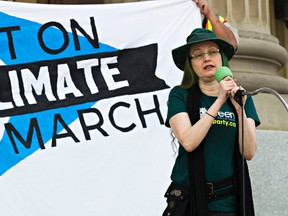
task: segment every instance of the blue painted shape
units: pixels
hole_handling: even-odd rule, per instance
[[[8,44],[7,33],[3,32],[0,32],[0,59],[7,65],[15,65],[23,63],[30,63],[43,60],[51,60],[105,52],[112,52],[117,50],[117,49],[105,44],[99,43],[99,48],[95,49],[84,36],[79,36],[79,40],[81,48],[79,51],[75,50],[73,40],[72,33],[68,33],[70,43],[65,51],[59,54],[52,55],[42,50],[38,42],[38,32],[42,24],[13,16],[0,12],[0,28],[15,26],[20,26],[20,30],[12,31],[13,43],[17,59],[11,59]],[[95,102],[90,102],[63,108],[54,109],[36,113],[10,117],[9,121],[18,130],[22,132],[21,136],[26,140],[27,133],[31,118],[36,118],[40,127],[42,138],[44,143],[51,140],[53,131],[53,119],[56,112],[61,115],[67,125],[68,125],[76,119],[78,118],[77,110],[88,108],[92,106]],[[13,149],[11,142],[6,132],[5,132],[0,142],[0,176],[6,172],[12,167],[16,165],[40,148],[34,133],[33,141],[31,148],[27,149],[20,143],[16,146],[19,147],[19,154],[16,154]],[[49,28],[45,33],[43,38],[48,47],[53,47],[60,48],[64,41],[61,38],[63,34],[56,28]],[[59,131],[63,129],[60,126]]]

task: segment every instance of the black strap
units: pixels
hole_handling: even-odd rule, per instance
[[[230,185],[234,185],[233,184],[234,177],[233,176],[229,176],[231,177],[228,177],[219,181],[212,183],[210,183],[210,184],[213,184],[214,188],[214,190],[217,190]],[[209,183],[207,183],[208,185]]]
[[[209,202],[215,201],[221,199],[222,199],[234,194],[235,190],[234,186],[229,188],[222,191],[219,191],[215,192],[215,190],[212,194],[208,194],[208,198]]]
[[[207,189],[207,193],[209,202],[224,198],[233,194],[234,194],[235,190],[233,183],[234,177],[232,176],[229,177],[224,179],[213,183],[206,183]],[[223,190],[218,191],[220,190],[219,189],[224,189]],[[229,187],[227,188],[226,188],[225,187]]]

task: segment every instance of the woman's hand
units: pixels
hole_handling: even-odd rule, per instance
[[[232,100],[231,99],[232,103],[234,106],[237,112],[239,112],[241,109],[241,107],[239,103],[234,99],[236,92],[240,90],[244,90],[245,92],[245,89],[243,87],[239,86],[236,85],[231,91],[231,95],[230,93]],[[242,104],[242,106],[244,106],[246,102],[247,98],[246,94],[245,96],[241,96]]]
[[[210,7],[207,0],[191,0],[196,3],[196,4],[199,8],[201,13],[205,16],[207,16],[211,11]]]
[[[236,88],[237,87],[236,80],[235,80],[230,77],[225,77],[224,79],[220,81],[220,85],[218,94],[218,98],[223,101],[225,102],[230,95],[231,95],[233,88]]]

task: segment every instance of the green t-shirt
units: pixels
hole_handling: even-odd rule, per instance
[[[204,141],[204,162],[206,182],[216,182],[233,175],[234,168],[233,155],[237,130],[236,125],[237,124],[235,114],[226,102],[219,111]],[[165,124],[169,126],[169,119],[176,114],[182,112],[187,112],[187,103],[188,91],[180,87],[174,87],[169,94],[167,119]],[[179,146],[178,154],[171,175],[171,180],[176,183],[185,186],[189,185],[188,168],[188,154],[180,144]],[[226,198],[214,201],[209,203],[209,209],[215,211],[234,211],[235,201],[234,195]],[[206,94],[201,93],[200,98],[200,118],[202,117],[217,98],[205,95]],[[247,117],[255,119],[256,125],[260,124],[252,98],[248,97],[244,108],[247,116]]]

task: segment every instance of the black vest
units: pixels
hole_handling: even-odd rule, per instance
[[[200,145],[189,154],[188,159],[189,174],[190,192],[190,216],[207,216],[209,211],[208,208],[208,202],[207,189],[205,180],[204,165],[204,145],[203,140]],[[239,134],[237,130],[237,137],[235,145],[236,145],[234,153],[234,180],[236,203],[236,216],[243,216],[243,194],[242,161],[242,157],[239,151],[238,136]],[[189,118],[193,126],[200,118],[200,114],[199,110],[200,104],[200,96],[201,92],[198,83],[193,85],[189,91],[187,103],[187,107]],[[254,208],[252,194],[251,185],[248,168],[246,160],[244,160],[245,180],[245,204],[246,216],[254,216]],[[234,107],[229,99],[227,99],[227,102],[231,107],[235,114],[236,112]],[[236,123],[238,121],[236,113]],[[239,128],[237,124],[237,128]]]

